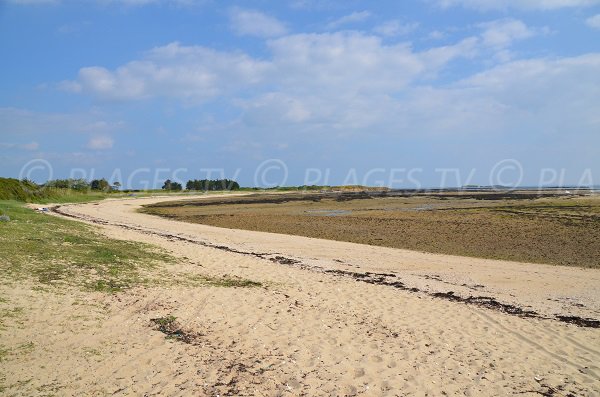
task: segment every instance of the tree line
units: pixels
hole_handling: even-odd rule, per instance
[[[218,179],[212,180],[206,179],[198,180],[188,180],[186,184],[186,190],[195,191],[210,191],[233,190],[240,190],[240,184],[234,180],[224,179]],[[162,187],[163,190],[174,191],[181,191],[184,187],[179,183],[167,179],[164,183]]]
[[[189,180],[186,184],[186,189],[189,190],[206,191],[229,190],[240,190],[240,185],[235,180],[223,179],[210,180],[206,179],[200,180]]]
[[[60,179],[50,180],[41,186],[45,187],[66,189],[70,189],[83,192],[91,190],[98,191],[104,191],[106,192],[114,190],[119,190],[121,186],[120,182],[115,182],[111,185],[106,179],[102,178],[103,179],[95,179],[89,182],[83,179]]]
[[[38,187],[44,187],[62,189],[69,189],[82,192],[90,191],[101,191],[105,192],[116,191],[120,191],[122,185],[118,182],[110,183],[104,178],[88,181],[84,179],[76,179],[71,178],[67,179],[56,179],[48,181]],[[228,179],[218,179],[212,180],[206,179],[198,180],[194,179],[187,182],[185,188],[191,191],[210,191],[233,190],[239,190],[240,186],[237,181]],[[179,191],[183,190],[183,184],[167,179],[162,186],[162,190],[173,191]]]

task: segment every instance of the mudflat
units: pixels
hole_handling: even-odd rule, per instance
[[[191,201],[162,202],[143,208],[144,212],[183,221],[229,228],[279,233],[446,254],[583,267],[600,268],[600,195],[585,194],[577,195],[551,191],[483,192],[376,192],[369,192],[257,194],[242,197],[216,198]]]

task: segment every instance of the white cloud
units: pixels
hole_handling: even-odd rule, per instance
[[[600,29],[600,14],[598,14],[586,19],[586,24],[590,27],[594,28],[595,29]]]
[[[277,77],[280,85],[296,90],[318,93],[323,93],[339,91],[350,92],[376,90],[395,90],[404,86],[423,70],[424,66],[422,62],[407,45],[383,45],[380,38],[351,32],[327,34],[303,34],[283,37],[269,42],[269,47],[273,54],[273,62]]]
[[[433,78],[440,68],[458,57],[469,56],[477,42],[476,38],[468,38],[454,45],[436,48],[416,54],[408,45],[384,45],[379,38],[355,33],[338,33],[332,34],[297,35],[272,41],[270,45],[274,55],[275,72],[270,76],[277,81],[276,90],[239,102],[244,111],[243,122],[250,128],[263,128],[274,131],[287,131],[292,135],[321,135],[366,133],[370,129],[377,134],[401,128],[398,117],[402,109],[402,103],[394,99],[394,95],[406,96],[421,79]]]
[[[390,37],[404,35],[411,33],[419,27],[419,23],[415,22],[409,23],[403,23],[398,20],[390,20],[379,25],[374,28],[373,31],[381,35]]]
[[[501,65],[463,80],[456,85],[457,92],[462,94],[464,90],[471,92],[475,100],[482,100],[494,104],[497,109],[501,109],[497,116],[503,124],[509,123],[511,128],[523,130],[534,129],[543,134],[548,133],[583,135],[589,135],[600,128],[600,118],[595,110],[600,102],[600,92],[596,89],[600,84],[600,76],[597,72],[600,68],[600,54],[590,54],[576,57],[551,60],[545,59],[537,59],[516,61]]]
[[[111,137],[107,136],[97,136],[90,138],[90,139],[87,144],[87,148],[95,150],[103,150],[110,149],[114,146],[114,141]]]
[[[483,44],[490,47],[501,48],[509,47],[513,41],[529,38],[535,35],[535,31],[531,29],[521,21],[519,20],[508,18],[480,24],[479,26],[484,29],[482,34]]]
[[[461,58],[471,58],[475,56],[477,52],[477,47],[480,39],[473,37],[468,38],[464,39],[456,44],[432,48],[420,54],[420,58],[427,67],[426,72],[428,76],[437,72],[453,60]]]
[[[448,80],[449,65],[454,60],[474,57],[509,48],[511,43],[538,32],[514,20],[500,20],[482,26],[484,34],[479,37],[470,37],[453,44],[416,52],[409,44],[386,44],[380,37],[353,32],[290,35],[267,41],[269,55],[260,61],[242,53],[229,53],[175,43],[152,50],[142,59],[128,63],[114,70],[101,69],[95,82],[77,81],[83,93],[103,98],[120,98],[131,87],[128,99],[164,96],[187,100],[209,100],[218,96],[242,112],[241,116],[210,127],[243,142],[245,134],[261,142],[275,141],[283,133],[287,139],[315,138],[374,135],[384,138],[406,136],[415,134],[477,137],[509,134],[533,136],[567,136],[571,133],[579,139],[599,130],[600,78],[600,53],[571,58],[507,61],[454,83]]]
[[[200,46],[183,46],[176,42],[149,51],[143,59],[130,62],[112,71],[99,66],[81,68],[77,81],[60,82],[61,89],[88,94],[102,100],[135,100],[160,96],[177,98],[190,103],[201,103],[216,97],[230,95],[252,87],[258,90],[265,84],[316,92],[338,91],[351,92],[382,90],[392,92],[405,86],[419,76],[432,73],[451,60],[469,54],[477,41],[468,39],[455,45],[436,48],[416,54],[407,44],[384,45],[379,37],[353,32],[291,35],[267,41],[273,57],[269,60],[259,60],[242,53],[220,52]]]
[[[230,25],[234,32],[239,35],[247,35],[260,37],[264,38],[282,36],[287,32],[286,26],[281,22],[275,18],[267,15],[259,11],[237,8],[233,8],[230,12]]]
[[[359,11],[346,15],[345,15],[328,23],[327,26],[328,29],[335,29],[339,27],[344,25],[356,23],[364,21],[370,17],[371,13],[367,11]]]
[[[432,0],[438,5],[444,8],[455,6],[461,6],[466,8],[470,8],[483,11],[494,10],[519,9],[526,10],[553,10],[562,8],[587,7],[600,4],[600,0]]]
[[[298,91],[282,90],[247,100],[243,103],[244,115],[241,125],[236,130],[245,130],[255,138],[266,142],[277,137],[283,130],[289,140],[296,136],[323,141],[325,137],[376,136],[382,139],[399,139],[412,136],[429,137],[478,139],[483,140],[513,136],[508,140],[519,141],[526,139],[547,142],[551,146],[563,142],[566,147],[581,145],[589,146],[593,142],[600,144],[596,131],[600,130],[600,116],[596,113],[600,99],[600,92],[594,88],[600,86],[600,75],[596,72],[600,66],[600,53],[585,56],[553,60],[543,59],[510,62],[444,87],[435,87],[423,84],[412,84],[404,88],[400,96],[390,95],[383,90],[352,95],[344,92],[315,95]],[[294,120],[295,108],[302,108],[301,117]]]
[[[183,46],[175,42],[162,47],[155,48],[147,53],[144,59],[128,63],[112,71],[97,66],[80,69],[77,81],[69,81],[61,83],[62,87],[71,91],[88,93],[105,100],[121,100],[150,98],[158,96],[175,97],[194,102],[201,102],[219,95],[257,83],[268,70],[268,64],[259,60],[255,60],[244,54],[234,52],[230,53],[220,52],[200,46]]]
[[[383,119],[398,112],[393,96],[399,93],[403,95],[422,80],[432,80],[449,62],[462,57],[472,57],[476,51],[480,39],[471,37],[454,44],[417,52],[408,44],[385,44],[380,37],[356,32],[337,32],[318,34],[297,34],[270,40],[266,44],[272,55],[264,60],[258,60],[241,53],[226,53],[195,46],[185,46],[175,43],[153,49],[143,59],[130,62],[113,70],[98,67],[82,68],[77,81],[68,84],[70,89],[77,88],[80,92],[102,99],[140,99],[160,96],[178,98],[185,102],[194,101],[198,103],[217,97],[224,98],[244,110],[244,122],[258,126],[270,124],[286,130],[292,126],[303,126],[303,131],[319,130],[328,126],[336,131],[348,128],[354,130],[381,123]]]

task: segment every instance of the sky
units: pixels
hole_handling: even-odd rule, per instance
[[[165,178],[180,180],[226,177],[238,180],[242,185],[359,184],[407,187],[461,186],[466,184],[541,185],[600,185],[600,0],[419,0],[409,1],[315,0],[241,1],[185,0],[0,0],[0,176],[32,179],[41,182],[49,178],[106,178],[130,188],[160,187]]]

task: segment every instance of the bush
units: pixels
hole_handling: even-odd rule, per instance
[[[111,190],[111,187],[107,180],[103,178],[104,179],[97,180],[93,180],[90,184],[91,189],[97,191],[102,191],[107,192]]]

